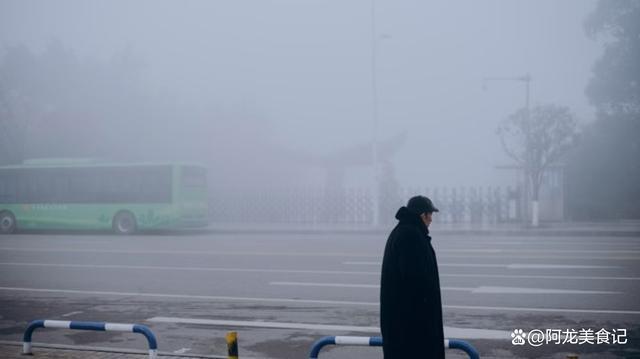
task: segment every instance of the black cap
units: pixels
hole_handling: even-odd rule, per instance
[[[432,202],[428,197],[422,196],[413,196],[407,203],[406,207],[415,213],[419,214],[433,212],[439,212],[439,210],[434,206]]]

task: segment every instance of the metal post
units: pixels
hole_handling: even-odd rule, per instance
[[[377,78],[377,44],[376,21],[376,8],[375,0],[371,0],[371,70],[372,92],[372,110],[373,130],[372,153],[373,186],[372,197],[373,214],[372,225],[376,228],[379,224],[379,172],[378,135],[378,129],[379,125],[378,114],[378,101]]]
[[[239,357],[238,351],[237,332],[233,331],[231,331],[226,334],[226,336],[228,359],[238,359]]]
[[[25,331],[23,338],[23,350],[22,354],[28,355],[32,355],[32,335],[36,328],[57,328],[81,330],[102,331],[115,331],[139,333],[144,335],[148,341],[149,349],[149,359],[157,359],[157,342],[154,334],[149,328],[143,325],[133,324],[110,323],[98,322],[65,321],[53,320],[35,320],[30,323]]]
[[[379,347],[383,345],[383,337],[368,337],[346,336],[328,336],[320,339],[315,342],[310,350],[309,359],[317,359],[321,350],[324,346],[331,345],[365,346],[377,346]],[[468,343],[460,340],[450,339],[445,339],[444,344],[445,348],[462,350],[468,355],[470,359],[479,359],[480,357],[476,349]]]
[[[538,225],[538,220],[537,215],[531,213],[536,213],[536,208],[538,204],[532,202],[531,191],[532,193],[530,170],[531,156],[530,145],[531,141],[530,136],[530,85],[532,78],[528,72],[526,75],[515,77],[487,77],[483,78],[483,89],[486,89],[488,81],[514,81],[523,82],[525,85],[525,153],[525,162],[523,166],[524,182],[524,194],[525,200],[523,205],[524,213],[524,222],[526,223],[530,214],[532,214],[531,222],[533,227]],[[529,203],[531,203],[531,207],[530,209]]]

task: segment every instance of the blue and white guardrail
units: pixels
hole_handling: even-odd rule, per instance
[[[338,345],[361,346],[382,346],[383,342],[382,337],[369,337],[347,336],[328,336],[320,339],[313,344],[309,355],[309,359],[317,359],[320,351],[325,345]],[[463,351],[468,355],[470,359],[479,359],[480,357],[476,349],[468,343],[464,341],[452,339],[445,339],[444,344],[445,348],[452,349],[458,349]]]
[[[36,328],[58,328],[80,330],[103,331],[113,331],[139,333],[144,335],[148,341],[149,349],[149,359],[157,359],[157,343],[156,338],[152,331],[147,326],[136,324],[130,324],[95,322],[73,321],[45,320],[35,320],[30,323],[25,331],[23,339],[23,349],[22,354],[32,354],[32,335]]]

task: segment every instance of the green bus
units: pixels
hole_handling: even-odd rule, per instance
[[[18,229],[111,230],[119,234],[130,234],[140,230],[202,227],[208,225],[207,180],[206,168],[200,165],[171,163],[151,164],[142,163],[130,164],[112,164],[73,160],[25,161],[22,165],[0,166],[0,233],[12,233]]]

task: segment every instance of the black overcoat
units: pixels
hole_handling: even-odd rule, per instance
[[[382,268],[380,300],[380,320],[383,343],[384,359],[405,359],[409,358],[424,359],[437,359],[444,358],[444,340],[439,277],[435,253],[432,247],[428,229],[419,216],[405,207],[401,207],[395,217],[400,221],[390,234],[386,244]]]

